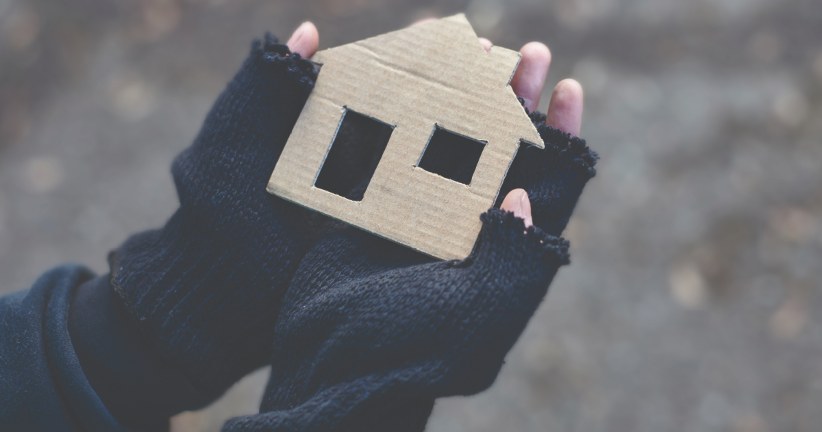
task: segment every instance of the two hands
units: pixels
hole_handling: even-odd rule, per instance
[[[480,392],[493,382],[507,353],[539,304],[559,267],[567,262],[567,243],[559,237],[586,182],[594,175],[595,156],[578,137],[582,108],[582,88],[572,79],[557,84],[546,116],[532,111],[531,118],[545,142],[546,149],[521,148],[503,185],[501,206],[482,215],[483,225],[475,250],[464,261],[437,261],[267,194],[264,187],[317,75],[307,60],[318,48],[318,33],[313,24],[304,23],[283,46],[271,38],[255,44],[249,58],[212,108],[195,142],[176,159],[172,169],[181,205],[163,229],[134,236],[111,256],[111,284],[138,328],[163,361],[180,372],[205,401],[215,397],[252,369],[270,363],[273,367],[259,415],[230,419],[225,430],[422,430],[437,397]],[[522,47],[522,60],[511,85],[529,112],[536,109],[551,59],[548,48],[538,42]],[[480,44],[490,49],[491,42],[481,39]]]

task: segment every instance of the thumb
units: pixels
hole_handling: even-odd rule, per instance
[[[318,30],[312,22],[306,21],[297,28],[291,36],[286,44],[293,53],[299,54],[304,58],[311,58],[318,49],[319,39]]]
[[[460,341],[453,345],[453,356],[448,364],[450,386],[445,394],[472,394],[483,390],[492,384],[503,363],[504,357],[519,337],[544,297],[559,267],[568,263],[568,243],[564,239],[550,235],[533,225],[526,227],[524,218],[503,209],[491,209],[481,216],[483,224],[475,248],[469,257],[453,265],[462,286],[453,298],[457,300],[450,315],[460,317],[460,326],[452,330],[453,334],[445,333],[445,340]],[[513,196],[514,202],[522,205],[528,201],[521,190]],[[441,282],[446,279],[442,273],[435,278]],[[515,212],[523,212],[524,207],[514,207]]]
[[[533,224],[531,203],[528,194],[524,189],[514,189],[505,196],[499,209],[492,209],[480,216],[483,223],[477,242],[469,260],[475,261],[482,266],[490,266],[497,275],[505,280],[509,278],[520,279],[509,273],[519,273],[532,274],[536,277],[552,277],[559,267],[569,263],[568,250],[569,245],[566,240],[548,233]],[[541,273],[546,270],[550,275]]]
[[[570,244],[564,239],[547,233],[537,226],[530,224],[530,206],[527,194],[522,189],[512,191],[506,196],[501,209],[490,209],[480,217],[483,223],[475,246],[468,258],[454,265],[462,268],[463,276],[470,281],[475,293],[481,297],[495,297],[493,304],[504,309],[518,309],[526,319],[536,308],[546,293],[549,285],[560,267],[569,263],[568,249]]]
[[[517,217],[523,219],[524,225],[526,228],[533,225],[530,200],[526,192],[522,189],[517,188],[508,193],[501,204],[500,209],[511,212]]]

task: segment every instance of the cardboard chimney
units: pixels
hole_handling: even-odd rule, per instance
[[[495,46],[487,53],[481,46],[474,31],[464,15],[456,15],[318,52],[312,60],[322,65],[315,85],[274,169],[267,188],[269,192],[435,257],[443,259],[462,259],[471,252],[481,226],[479,215],[493,206],[509,167],[522,142],[544,148],[542,140],[509,85],[520,58],[518,52]],[[347,199],[319,183],[324,164],[330,161],[336,135],[347,116],[366,116],[382,126],[388,139],[375,170],[360,200]],[[473,172],[458,178],[447,178],[436,167],[437,147],[449,142],[458,143],[468,163],[475,164]],[[452,139],[444,140],[438,138],[450,134]]]

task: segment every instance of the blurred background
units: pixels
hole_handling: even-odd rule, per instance
[[[71,260],[105,273],[105,255],[131,232],[160,226],[177,204],[168,170],[171,158],[193,139],[210,105],[246,55],[251,40],[269,30],[285,39],[302,20],[313,19],[320,29],[322,49],[403,27],[419,18],[466,12],[479,34],[512,49],[532,40],[546,41],[555,60],[542,102],[544,108],[554,82],[571,75],[587,89],[583,134],[602,157],[597,176],[588,186],[568,231],[574,264],[561,270],[549,296],[511,354],[493,389],[476,397],[440,400],[429,424],[429,431],[731,432],[818,431],[822,422],[822,86],[822,3],[805,0],[471,0],[426,1],[374,0],[293,2],[237,0],[70,1],[0,0],[0,293],[24,289],[49,267]],[[207,410],[182,414],[174,419],[175,431],[215,431],[230,416],[255,412],[267,373],[259,370]]]

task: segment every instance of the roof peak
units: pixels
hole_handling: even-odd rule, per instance
[[[511,116],[506,127],[513,127],[527,132],[522,138],[540,148],[544,148],[542,140],[525,112],[521,107],[510,85],[520,59],[520,52],[494,46],[488,53],[482,46],[474,30],[464,13],[425,22],[391,32],[364,39],[318,52],[313,59],[319,63],[324,64],[323,69],[354,68],[358,81],[355,86],[360,89],[370,87],[370,83],[365,81],[396,79],[395,85],[407,87],[409,92],[419,92],[422,87],[413,88],[414,82],[436,87],[445,92],[455,91],[474,95],[491,100],[504,111],[522,110],[521,116]],[[324,76],[321,70],[319,81]]]

